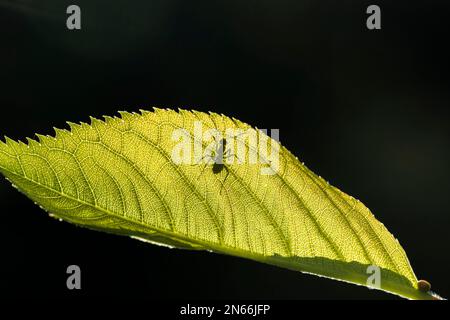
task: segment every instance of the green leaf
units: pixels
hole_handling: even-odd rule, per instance
[[[225,130],[233,128],[256,134],[256,130],[238,120],[211,113],[163,110],[155,109],[154,113],[141,110],[141,114],[121,112],[121,117],[105,117],[104,121],[91,118],[91,125],[69,123],[70,130],[55,129],[56,137],[38,136],[38,141],[29,139],[27,144],[6,138],[6,143],[0,142],[0,170],[16,187],[48,212],[53,217],[93,229],[123,235],[170,247],[211,251],[250,259],[291,269],[363,285],[367,284],[369,265],[378,267],[381,274],[380,289],[411,299],[431,299],[433,295],[428,288],[419,290],[419,283],[400,244],[363,204],[332,186],[312,172],[286,149],[271,139],[258,141],[257,147],[239,135],[230,137]],[[208,145],[215,149],[224,140],[229,147],[234,137],[237,145],[242,142],[248,158],[228,164],[228,158],[223,165],[196,163],[175,163],[173,155],[181,140],[174,139],[174,131],[183,132],[189,147],[205,149]],[[202,125],[203,130],[215,128],[223,135],[223,139],[196,140],[196,123]],[[259,146],[279,147],[279,161],[262,154]],[[250,155],[259,156],[263,163],[250,163]],[[235,160],[239,154],[227,153]],[[272,174],[262,174],[268,167]]]

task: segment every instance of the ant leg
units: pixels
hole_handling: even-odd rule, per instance
[[[238,159],[238,163],[240,164],[244,164],[244,161],[239,158],[238,155],[233,155]]]
[[[209,155],[204,155],[200,160],[193,164],[194,165],[199,165],[205,158],[209,157],[209,160],[214,160],[211,155],[207,154]],[[206,167],[209,163],[209,161],[206,161],[205,164],[200,172],[200,173],[197,178],[197,180],[199,179],[202,174],[203,174]]]
[[[200,172],[200,173],[197,178],[198,181],[200,177],[203,173],[207,165],[208,164],[205,164]]]
[[[225,168],[227,173],[226,174],[225,179],[224,179],[222,183],[221,181],[221,188],[219,194],[222,194],[222,190],[224,186],[226,180],[229,174],[229,171],[227,167],[225,165],[224,169]]]
[[[209,157],[210,160],[214,159],[213,158],[211,154],[205,154],[207,155],[203,155],[203,157],[197,161],[197,159],[194,164],[195,165],[200,164],[202,162],[204,162],[202,161],[206,159],[205,158]],[[206,163],[208,163],[207,161]]]
[[[243,164],[244,162],[239,158],[237,154],[233,154],[230,149],[227,149],[225,153],[224,154],[223,159],[226,159],[230,157],[234,157],[233,156],[237,158],[239,164]]]

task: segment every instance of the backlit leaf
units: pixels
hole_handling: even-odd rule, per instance
[[[6,143],[0,142],[0,172],[20,190],[54,217],[89,228],[127,236],[170,247],[211,251],[250,259],[291,269],[364,285],[370,275],[368,268],[375,265],[381,272],[380,289],[409,298],[430,299],[433,294],[419,290],[418,281],[400,244],[363,204],[332,186],[312,172],[286,149],[273,140],[259,141],[257,146],[279,147],[279,161],[262,157],[258,163],[250,163],[249,158],[237,159],[239,155],[230,153],[236,163],[222,165],[174,162],[173,153],[180,141],[173,138],[174,131],[184,134],[191,148],[219,145],[213,138],[208,141],[195,140],[195,124],[200,124],[204,130],[214,128],[228,140],[227,129],[239,129],[257,133],[254,129],[235,119],[211,113],[154,109],[153,113],[142,110],[141,114],[121,112],[121,117],[107,117],[103,120],[91,119],[91,124],[70,124],[70,130],[56,130],[56,137],[38,136],[38,141],[29,139],[27,144],[6,138]],[[260,150],[246,140],[243,148],[247,155],[260,156]],[[236,143],[245,138],[235,135]],[[272,170],[272,174],[263,174],[264,170]]]

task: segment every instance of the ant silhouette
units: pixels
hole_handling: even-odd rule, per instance
[[[220,195],[225,182],[229,174],[229,170],[225,164],[224,160],[229,158],[229,157],[233,156],[230,149],[227,149],[227,138],[221,138],[218,142],[215,135],[213,137],[216,142],[216,146],[209,154],[202,157],[199,162],[203,161],[207,156],[209,159],[202,170],[198,178],[202,175],[204,171],[206,166],[212,162],[212,171],[214,175],[220,174],[225,168],[226,172],[226,175],[224,179],[221,183]]]

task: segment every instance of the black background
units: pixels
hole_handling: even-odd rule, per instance
[[[260,128],[279,128],[282,142],[310,168],[344,191],[362,200],[401,242],[418,277],[427,279],[438,293],[449,298],[449,162],[449,101],[449,13],[447,1],[328,1],[298,0],[194,1],[172,0],[131,1],[10,1],[0,0],[0,134],[21,140],[36,133],[53,134],[52,127],[67,127],[65,121],[88,121],[88,116],[115,115],[117,110],[137,111],[155,106],[213,111],[235,117]],[[162,298],[329,299],[395,299],[388,294],[236,258],[207,253],[173,250],[149,245],[127,238],[91,231],[48,218],[45,213],[3,180],[0,184],[1,210],[1,291],[11,297],[31,297],[110,296]],[[77,3],[82,9],[82,31],[69,31],[66,27],[66,6]],[[366,28],[366,7],[377,3],[382,9],[382,30],[371,31]],[[66,266],[78,264],[82,271],[82,291],[66,290]]]

